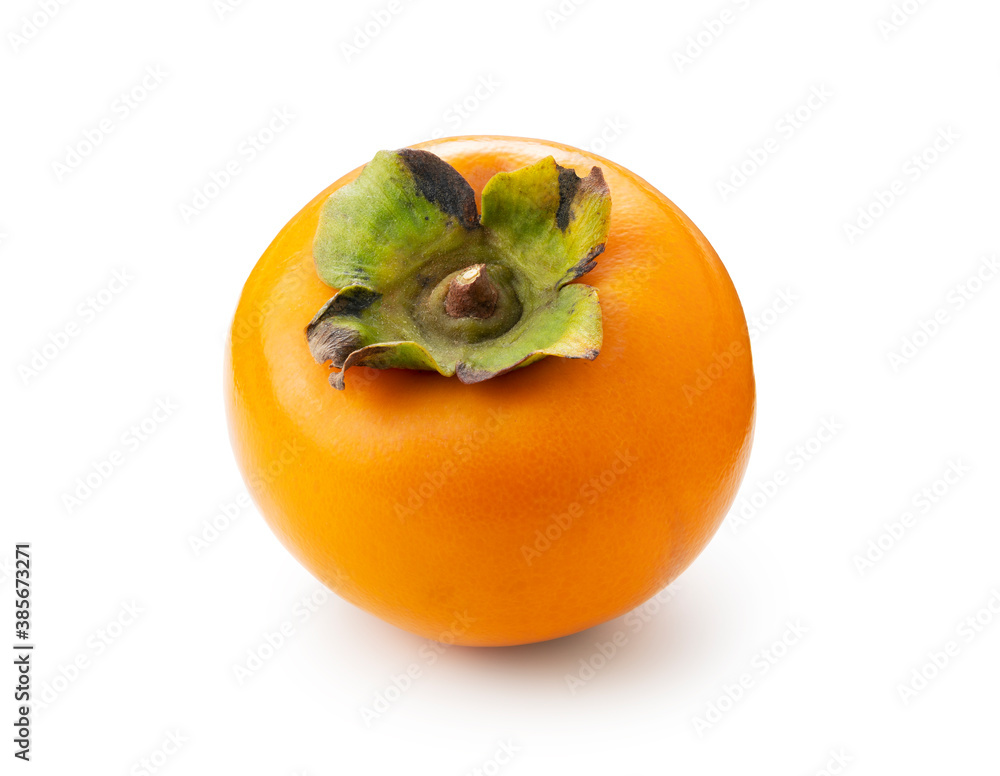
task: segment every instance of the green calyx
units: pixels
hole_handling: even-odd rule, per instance
[[[600,168],[594,167],[585,179],[548,157],[529,167],[494,176],[483,189],[481,218],[472,188],[453,167],[426,150],[380,151],[355,181],[333,193],[323,206],[314,245],[315,266],[322,281],[339,290],[322,308],[305,329],[315,361],[338,368],[329,381],[342,390],[346,371],[353,366],[434,370],[468,384],[482,381],[549,356],[595,359],[602,344],[601,312],[595,288],[571,282],[592,269],[606,242],[611,198]]]

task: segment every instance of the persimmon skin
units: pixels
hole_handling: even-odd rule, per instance
[[[261,257],[243,289],[226,347],[224,389],[232,445],[252,496],[278,538],[311,573],[340,596],[400,628],[446,643],[492,647],[530,643],[572,634],[626,613],[666,586],[689,565],[712,537],[731,505],[747,465],[754,428],[755,387],[746,321],[731,279],[707,239],[678,208],[643,179],[606,159],[560,144],[522,138],[477,136],[442,139],[418,145],[455,166],[479,195],[490,176],[536,163],[547,155],[585,175],[594,164],[602,168],[613,198],[609,239],[595,269],[581,280],[599,290],[604,330],[604,346],[594,362],[551,358],[473,386],[429,372],[355,368],[341,393],[328,384],[329,368],[313,362],[303,330],[313,315],[333,294],[313,268],[312,243],[323,201],[359,175],[360,167],[332,184],[290,221]]]

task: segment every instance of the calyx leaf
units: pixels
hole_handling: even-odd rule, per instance
[[[472,188],[453,167],[427,151],[404,149],[378,153],[355,181],[334,193],[323,206],[314,245],[315,265],[322,281],[340,290],[314,317],[306,331],[311,353],[320,364],[328,361],[341,372],[331,374],[331,384],[343,390],[345,372],[353,366],[434,370],[467,383],[482,381],[549,356],[594,359],[602,344],[601,314],[596,288],[570,283],[593,268],[607,238],[611,195],[600,168],[594,167],[584,179],[549,157],[529,167],[495,175],[483,189],[483,214],[480,220]]]

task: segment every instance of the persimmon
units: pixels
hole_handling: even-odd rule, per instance
[[[322,192],[289,222],[263,254],[244,286],[227,342],[225,396],[233,448],[252,496],[278,538],[310,572],[341,597],[401,628],[441,642],[486,646],[523,644],[569,635],[626,613],[665,587],[689,565],[714,534],[734,498],[748,461],[755,416],[755,386],[746,320],[730,276],[706,238],[676,206],[646,181],[613,162],[565,145],[528,139],[480,136],[443,139],[379,155]]]

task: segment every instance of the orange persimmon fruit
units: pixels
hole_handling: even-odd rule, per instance
[[[475,136],[443,139],[380,155],[327,188],[292,219],[268,247],[245,284],[227,341],[224,389],[231,438],[238,464],[256,503],[280,541],[313,575],[343,598],[403,629],[446,643],[485,646],[525,644],[566,636],[629,612],[677,578],[707,544],[732,504],[749,456],[755,416],[755,386],[746,321],[730,276],[706,238],[674,204],[639,176],[606,159],[557,143],[507,137]]]

